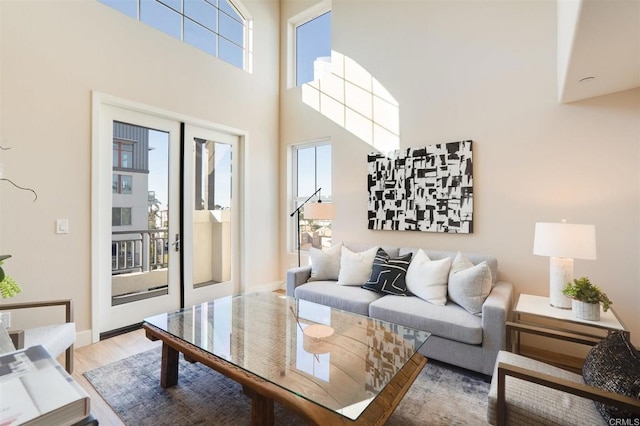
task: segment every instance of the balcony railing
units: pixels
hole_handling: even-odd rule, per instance
[[[160,228],[158,229],[118,231],[112,231],[112,275],[122,274],[136,272],[145,272],[162,268],[166,268],[168,263],[168,249],[169,241],[167,228]]]

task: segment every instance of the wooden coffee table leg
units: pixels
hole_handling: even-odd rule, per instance
[[[243,386],[243,390],[246,395],[252,399],[252,426],[274,426],[274,404],[272,399],[259,394],[246,386]]]
[[[176,385],[178,381],[178,368],[179,352],[175,349],[163,342],[162,349],[161,374],[160,378],[161,388],[168,388]]]

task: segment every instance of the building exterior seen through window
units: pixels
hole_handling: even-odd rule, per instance
[[[328,11],[307,21],[296,26],[295,30],[296,62],[296,87],[314,80],[314,66],[320,58],[326,58],[330,61],[331,53],[331,11]]]
[[[114,121],[113,126],[112,210],[112,275],[123,275],[167,268],[168,250],[168,159],[169,135],[165,132],[133,124]]]
[[[248,35],[247,19],[230,0],[98,0],[101,2],[129,16],[153,27],[198,49],[206,52],[242,69],[247,69],[248,49]]]
[[[322,202],[331,202],[332,192],[331,172],[332,168],[331,159],[331,144],[326,141],[318,143],[293,146],[294,172],[293,186],[294,192],[292,212],[317,190],[321,188],[319,195]],[[331,220],[309,220],[304,218],[304,207],[300,212],[300,250],[307,250],[311,247],[319,248],[331,246],[332,240]],[[315,198],[309,202],[316,202],[319,200]],[[298,247],[295,243],[295,231],[294,234],[294,247]],[[296,226],[295,221],[292,230]],[[294,221],[298,220],[294,217]]]
[[[133,168],[133,143],[129,142],[114,140],[113,147],[113,162],[114,168]]]
[[[130,175],[113,174],[112,189],[112,193],[121,194],[132,194],[133,177]]]
[[[131,208],[113,207],[112,210],[112,226],[126,226],[131,225],[132,221]]]

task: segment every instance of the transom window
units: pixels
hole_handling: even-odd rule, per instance
[[[130,142],[118,141],[114,141],[113,146],[113,168],[133,168],[133,144]]]
[[[325,0],[320,3],[304,11],[288,20],[287,41],[288,39],[287,64],[288,87],[300,86],[320,78],[325,73],[330,72],[331,48],[331,0]]]
[[[331,145],[327,140],[310,144],[294,145],[292,154],[293,162],[293,198],[293,203],[291,211],[293,211],[319,189],[321,188],[319,199],[325,202],[331,202],[332,192],[332,185],[331,176],[332,172],[331,153]],[[332,239],[332,220],[304,219],[304,208],[300,213],[300,250],[307,250],[311,247],[321,248],[330,246]],[[297,247],[294,231],[293,236],[294,248]],[[295,216],[292,229],[295,229]],[[313,198],[311,202],[318,200]]]
[[[247,42],[249,37],[246,13],[240,12],[239,5],[228,0],[98,0],[101,2],[123,13],[141,21],[167,34],[240,68],[249,70]]]
[[[329,61],[331,54],[331,12],[329,11],[306,22],[296,27],[296,87],[314,80],[316,72],[314,70],[322,66],[322,60]]]

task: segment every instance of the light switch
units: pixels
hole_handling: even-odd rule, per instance
[[[69,232],[69,226],[68,219],[60,219],[56,220],[56,233],[59,234],[68,234]]]

